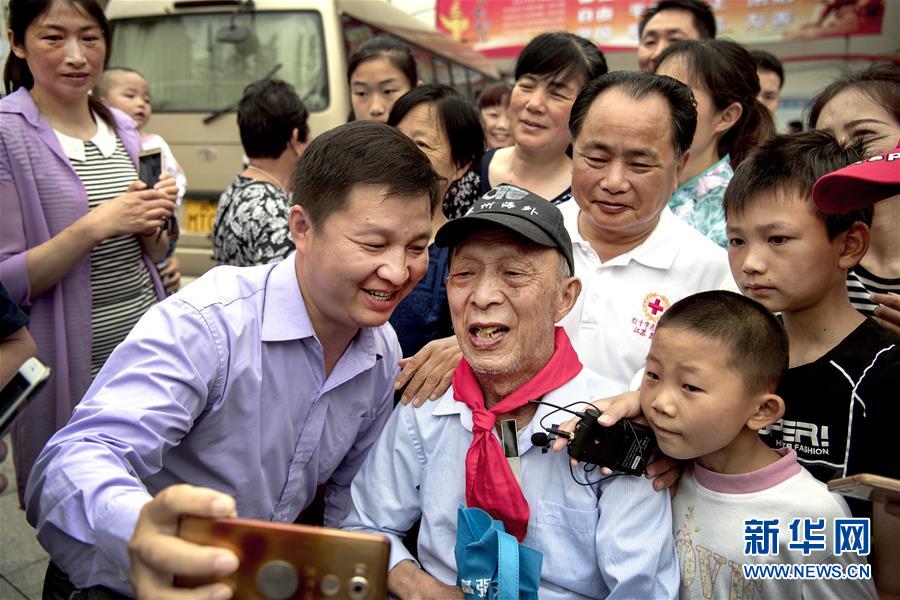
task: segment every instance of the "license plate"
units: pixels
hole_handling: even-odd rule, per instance
[[[208,234],[212,233],[212,226],[217,207],[217,200],[197,199],[185,198],[185,222],[182,226],[183,230],[193,233]]]

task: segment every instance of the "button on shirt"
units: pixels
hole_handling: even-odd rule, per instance
[[[235,496],[240,517],[291,522],[311,501],[318,485],[328,482],[325,523],[337,525],[349,507],[349,485],[390,413],[400,350],[391,326],[361,329],[327,378],[324,371],[324,355],[304,306],[292,256],[280,263],[250,268],[218,267],[147,312],[102,369],[69,423],[50,440],[35,464],[27,489],[28,517],[44,547],[78,587],[104,585],[129,594],[127,545],[142,505],[167,486],[183,482],[212,488]]]
[[[542,430],[540,426],[566,421],[572,416],[541,404],[531,422],[518,434],[522,489],[531,510],[524,544],[541,551],[543,558],[539,596],[543,600],[583,598],[677,598],[679,577],[671,528],[671,512],[668,492],[654,492],[649,478],[621,475],[587,487],[574,482],[566,452],[542,454],[531,442],[531,434]],[[452,387],[439,399],[414,410],[411,405],[397,407],[351,487],[352,507],[343,528],[386,535],[391,541],[389,569],[412,557],[399,538],[421,517],[417,556],[424,570],[445,584],[456,585],[455,548],[458,506],[465,504],[465,458],[473,438],[471,409],[453,399]],[[543,397],[545,401],[563,406],[619,393],[622,388],[585,369],[577,377]],[[597,470],[587,474],[581,466],[573,471],[580,481],[600,479]]]
[[[623,386],[628,386],[634,376],[644,365],[658,321],[665,309],[675,302],[694,293],[716,289],[736,290],[725,251],[674,215],[668,207],[663,210],[656,228],[644,242],[629,252],[603,262],[578,230],[579,208],[575,201],[559,206],[572,241],[576,276],[582,280],[583,289],[573,309],[561,322],[581,360],[586,367]]]

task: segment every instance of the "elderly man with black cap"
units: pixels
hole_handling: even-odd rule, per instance
[[[572,244],[558,209],[549,202],[521,188],[504,184],[488,192],[465,217],[446,223],[437,233],[436,244],[452,248],[447,291],[453,326],[464,355],[444,396],[417,409],[409,405],[397,407],[351,487],[352,509],[343,527],[383,534],[391,539],[389,590],[396,598],[462,598],[454,552],[457,535],[457,511],[461,505],[480,508],[504,524],[507,532],[543,555],[538,595],[541,599],[570,598],[664,598],[677,596],[679,579],[671,531],[671,512],[667,493],[654,491],[648,478],[624,475],[602,478],[582,465],[573,469],[564,453],[543,453],[531,443],[531,435],[567,418],[548,404],[572,406],[621,391],[612,383],[583,367],[564,330],[554,325],[570,311],[582,285],[573,274]],[[421,516],[417,562],[399,539]],[[502,450],[498,426],[507,419],[515,422],[505,424],[504,448],[517,447],[514,452]]]

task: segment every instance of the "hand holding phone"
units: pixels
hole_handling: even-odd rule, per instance
[[[130,577],[136,596],[142,598],[165,598],[185,596],[184,591],[173,587],[173,577],[180,575],[204,576],[213,579],[230,575],[238,568],[238,557],[227,549],[197,545],[185,542],[177,537],[179,519],[186,514],[195,514],[213,517],[236,517],[236,503],[232,497],[215,490],[183,484],[177,484],[164,489],[143,506],[128,545],[128,552],[131,569]],[[222,583],[215,583],[192,590],[196,597],[227,598],[233,595],[233,589]]]
[[[10,381],[0,391],[0,436],[4,435],[15,418],[25,407],[31,398],[36,394],[51,375],[51,369],[34,356],[24,362]]]
[[[237,518],[216,519],[182,516],[179,525],[178,536],[194,544],[220,546],[230,549],[240,558],[240,566],[232,575],[217,579],[206,577],[176,577],[176,586],[194,587],[215,582],[226,583],[235,591],[234,598],[271,600],[337,598],[352,600],[379,600],[386,596],[389,550],[389,542],[382,536],[317,527]]]
[[[829,491],[853,498],[871,501],[877,503],[900,502],[900,480],[867,473],[864,473],[829,481],[828,486]]]
[[[145,183],[148,189],[153,188],[160,180],[162,176],[163,166],[163,157],[160,149],[143,150],[139,154],[139,179]],[[157,235],[157,242],[163,231],[168,234],[169,240],[173,242],[177,241],[180,232],[176,218],[172,215],[165,218],[164,228],[160,229]]]
[[[160,149],[153,149],[141,151],[138,156],[139,160],[139,179],[145,183],[148,188],[153,188],[159,180],[162,173],[162,154]]]

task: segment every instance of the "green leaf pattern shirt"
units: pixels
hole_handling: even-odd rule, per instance
[[[669,207],[677,216],[722,247],[727,247],[727,237],[725,231],[725,216],[723,206],[724,193],[733,175],[733,171],[730,165],[730,156],[726,155],[707,170],[681,185],[670,198]]]

